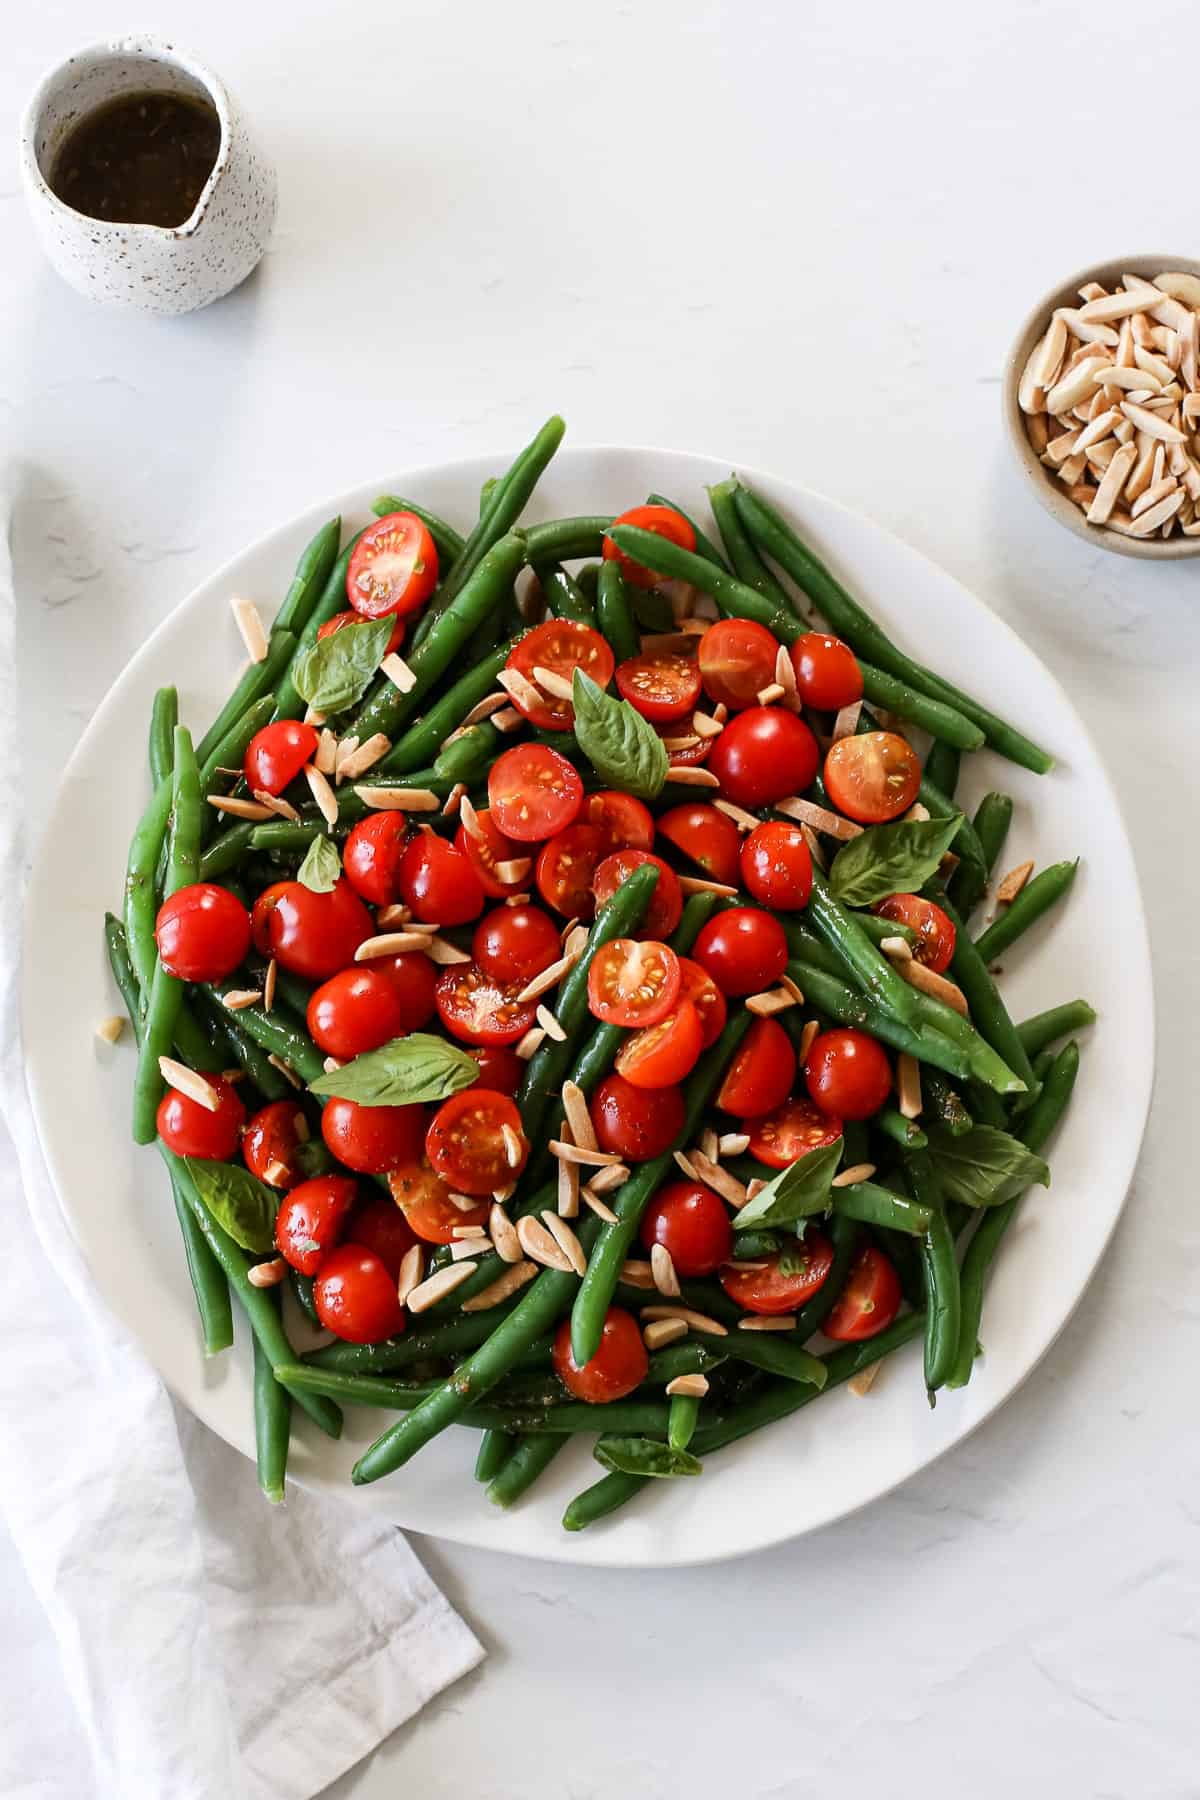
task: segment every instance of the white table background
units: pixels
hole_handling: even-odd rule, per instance
[[[664,443],[772,467],[870,512],[972,584],[1067,681],[1109,761],[1133,837],[1150,912],[1161,1023],[1157,1098],[1137,1185],[1111,1251],[1070,1328],[1022,1393],[952,1456],[861,1516],[756,1560],[661,1576],[557,1568],[419,1540],[428,1564],[492,1650],[488,1662],[329,1792],[343,1800],[410,1794],[493,1800],[653,1800],[682,1793],[782,1800],[841,1788],[1005,1800],[1015,1791],[1121,1800],[1196,1795],[1199,1492],[1194,1369],[1200,1342],[1200,1242],[1194,1202],[1198,565],[1153,567],[1091,551],[1055,526],[1022,491],[999,428],[999,377],[1009,339],[1036,296],[1076,266],[1128,251],[1196,255],[1195,0],[1164,0],[1151,12],[1122,0],[829,5],[697,0],[320,5],[160,4],[128,16],[76,0],[44,0],[6,41],[0,107],[11,143],[19,110],[42,68],[107,29],[173,33],[227,76],[279,162],[282,207],[275,243],[256,278],[231,299],[181,321],[141,320],[96,310],[58,282],[36,251],[11,158],[0,176],[0,435],[22,458],[15,532],[30,781],[35,817],[83,723],[144,634],[207,572],[272,523],[347,483],[446,456],[515,449],[553,409],[566,414],[573,442]],[[75,1796],[85,1790],[54,1657],[14,1556],[0,1547],[0,1585],[11,1598],[0,1680],[45,1722],[46,1760],[5,1793]]]

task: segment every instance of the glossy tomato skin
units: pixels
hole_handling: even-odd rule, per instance
[[[279,881],[272,884],[257,895],[251,909],[251,941],[260,955],[268,957],[272,954],[270,938],[270,918],[281,897],[286,894],[292,884],[287,881]]]
[[[698,658],[704,690],[714,703],[724,705],[733,713],[756,705],[758,692],[775,682],[779,643],[769,629],[755,620],[727,619],[712,624],[700,640]]]
[[[469,1049],[480,1070],[475,1086],[515,1098],[523,1080],[528,1065],[512,1050],[503,1046],[476,1046]]]
[[[168,1088],[157,1109],[157,1130],[164,1143],[177,1155],[203,1160],[227,1161],[237,1153],[245,1118],[245,1109],[233,1085],[221,1076],[206,1073],[205,1077],[218,1096],[218,1108],[214,1112],[174,1089]]]
[[[654,848],[655,822],[647,806],[634,796],[614,790],[601,790],[585,796],[580,817],[581,822],[596,828],[601,832],[608,851],[624,847],[648,850]]]
[[[267,724],[252,737],[244,755],[243,770],[247,784],[253,792],[266,792],[274,796],[280,795],[300,773],[305,764],[311,761],[317,749],[318,733],[313,727],[298,720],[280,719]]]
[[[574,725],[574,709],[571,700],[538,690],[535,670],[542,667],[570,682],[577,667],[604,689],[613,678],[614,658],[606,639],[591,626],[569,619],[549,619],[525,634],[511,650],[505,667],[518,671],[539,693],[535,703],[519,686],[511,696],[513,705],[538,730],[566,730]]]
[[[318,627],[317,639],[322,640],[332,635],[349,624],[361,623],[363,615],[351,609],[338,613]],[[392,627],[384,654],[389,655],[399,651],[403,644],[406,633],[405,619],[400,614],[394,614]]]
[[[582,808],[584,792],[580,775],[565,758],[547,745],[527,742],[502,753],[488,773],[489,807],[498,829],[521,844],[537,842],[553,836],[573,822]]]
[[[859,1120],[869,1118],[886,1103],[892,1087],[892,1070],[886,1054],[877,1040],[864,1032],[849,1028],[834,1028],[819,1034],[813,1041],[804,1064],[804,1078],[810,1097],[819,1110],[834,1118]]]
[[[648,1250],[658,1243],[668,1251],[677,1274],[685,1278],[700,1278],[714,1273],[731,1255],[733,1236],[729,1212],[723,1201],[707,1186],[693,1181],[677,1181],[665,1185],[654,1198],[643,1217],[640,1229],[641,1243]]]
[[[544,910],[532,905],[498,907],[487,913],[476,927],[472,947],[476,962],[485,975],[498,982],[524,985],[556,961],[561,953],[558,928]]]
[[[749,1154],[757,1161],[773,1169],[786,1168],[810,1151],[836,1143],[842,1134],[841,1120],[822,1113],[809,1099],[790,1097],[764,1115],[748,1118],[746,1124],[750,1137]]]
[[[833,1260],[832,1244],[824,1234],[809,1228],[802,1245],[798,1243],[793,1254],[801,1261],[796,1273],[784,1274],[779,1269],[780,1254],[761,1260],[767,1264],[764,1268],[753,1270],[720,1269],[719,1279],[728,1296],[747,1311],[764,1316],[777,1316],[793,1312],[819,1291],[828,1276]]]
[[[691,1001],[697,1012],[702,1030],[702,1048],[707,1049],[716,1041],[725,1027],[727,1010],[724,996],[710,974],[691,958],[680,956],[681,982],[681,996]]]
[[[880,917],[904,924],[917,932],[917,942],[913,950],[914,959],[937,973],[944,973],[953,958],[956,942],[956,927],[947,914],[935,903],[915,894],[900,893],[892,895],[877,903],[873,910]]]
[[[807,905],[812,890],[812,863],[810,851],[799,826],[786,821],[768,821],[751,831],[740,848],[739,859],[741,882],[750,894],[763,905],[779,910],[799,910]]]
[[[432,1168],[454,1192],[477,1196],[489,1195],[519,1178],[529,1154],[517,1106],[510,1098],[493,1090],[474,1086],[448,1097],[430,1120],[425,1137],[425,1154]],[[520,1157],[514,1162],[509,1154],[509,1144],[518,1148]]]
[[[566,917],[589,921],[594,916],[595,900],[592,885],[596,870],[612,849],[607,836],[598,826],[577,821],[548,840],[538,854],[535,878],[538,891],[547,904]]]
[[[875,731],[841,738],[833,744],[826,755],[823,773],[825,785],[833,805],[847,817],[863,825],[890,822],[905,813],[918,798],[921,776],[921,765],[910,745],[896,733]]]
[[[615,674],[618,693],[649,721],[665,723],[691,716],[699,699],[701,690],[699,668],[694,658],[673,652],[660,651],[646,653],[626,660],[617,667]]]
[[[418,920],[449,926],[465,923],[478,917],[483,908],[485,898],[481,882],[469,858],[453,844],[431,832],[421,832],[414,835],[404,850],[399,867],[400,896]]]
[[[680,999],[673,1011],[660,1021],[635,1032],[625,1040],[616,1058],[616,1069],[631,1085],[648,1089],[658,1089],[675,1086],[691,1072],[703,1048],[703,1031],[695,1008],[690,1001]]]
[[[279,1100],[264,1106],[248,1122],[242,1140],[242,1154],[247,1167],[256,1178],[271,1186],[286,1192],[302,1179],[295,1160],[298,1147],[310,1137],[307,1119],[300,1103],[290,1100]]]
[[[694,719],[684,718],[674,722],[653,724],[652,728],[662,741],[667,752],[669,765],[673,767],[686,767],[702,765],[708,760],[712,739],[697,732],[695,728]]]
[[[460,825],[454,839],[455,847],[467,856],[487,896],[498,899],[519,892],[527,885],[528,871],[524,866],[526,847],[518,844],[499,830],[491,816],[490,809],[483,809],[475,814],[477,830],[469,833],[464,825]],[[499,873],[500,865],[515,862],[525,870],[519,877],[502,879]]]
[[[390,810],[370,814],[352,827],[343,848],[343,866],[346,878],[359,896],[372,906],[388,906],[398,902],[401,895],[400,872],[408,835],[407,819],[402,812]]]
[[[387,978],[396,992],[401,1022],[396,1035],[421,1030],[435,1013],[436,967],[425,954],[414,951],[372,960],[370,967]]]
[[[678,924],[682,914],[683,899],[677,876],[662,859],[649,852],[624,847],[610,854],[597,866],[592,885],[597,906],[602,906],[621,888],[637,868],[649,863],[658,869],[658,882],[642,921],[639,936],[665,941]]]
[[[853,651],[844,642],[825,633],[805,633],[794,641],[790,648],[790,656],[800,698],[803,704],[816,710],[837,711],[863,697],[863,679],[861,669]]]
[[[403,1212],[393,1199],[381,1193],[374,1193],[358,1200],[345,1221],[343,1233],[346,1240],[373,1252],[381,1261],[393,1283],[397,1282],[403,1257],[417,1240]]]
[[[438,580],[438,558],[435,543],[423,522],[410,512],[399,511],[382,517],[361,534],[352,553],[345,578],[349,606],[362,617],[377,618],[393,614],[409,615],[421,608],[433,592]]]
[[[590,1111],[600,1148],[629,1162],[645,1161],[665,1153],[683,1130],[686,1116],[682,1089],[676,1085],[651,1090],[637,1087],[615,1072],[603,1078],[594,1091],[590,1103]]]
[[[520,1002],[517,997],[521,990],[518,984],[501,985],[492,981],[473,963],[447,966],[436,982],[435,997],[438,1014],[447,1032],[467,1045],[500,1046],[515,1044],[535,1023],[537,1002]]]
[[[329,1151],[348,1168],[362,1174],[384,1174],[419,1157],[423,1147],[425,1120],[423,1106],[364,1106],[340,1097],[326,1102],[321,1119],[322,1136]]]
[[[456,1205],[445,1182],[422,1159],[405,1164],[388,1173],[388,1182],[393,1198],[416,1237],[425,1243],[452,1244],[456,1228],[486,1225],[492,1203],[490,1197],[480,1200],[473,1208],[465,1209]]]
[[[212,883],[195,883],[178,889],[164,901],[156,916],[155,939],[164,968],[181,980],[193,982],[219,981],[234,971],[244,959],[251,943],[251,918],[243,904],[225,888]]]
[[[315,1281],[314,1301],[321,1324],[344,1341],[355,1343],[375,1343],[404,1331],[407,1317],[398,1300],[396,1284],[377,1255],[366,1247],[347,1242],[331,1251]]]
[[[855,1257],[848,1275],[846,1285],[822,1327],[826,1336],[838,1342],[854,1342],[869,1339],[885,1329],[896,1317],[902,1298],[901,1284],[894,1266],[887,1256],[875,1246],[865,1246]]]
[[[778,1021],[771,1018],[757,1018],[748,1030],[731,1063],[714,1102],[718,1108],[741,1119],[753,1119],[782,1105],[790,1092],[796,1073],[796,1057],[790,1038]]]
[[[307,1005],[307,1025],[309,1034],[322,1051],[344,1062],[384,1044],[404,1034],[406,1012],[398,989],[385,973],[370,964],[344,968],[314,991]]]
[[[642,941],[621,938],[608,941],[595,952],[588,973],[588,1001],[591,1014],[600,1021],[630,1028],[655,1024],[672,1010],[678,1001],[682,980],[678,958],[668,945],[655,941]]]
[[[787,940],[779,921],[757,907],[733,907],[710,918],[702,928],[693,946],[693,958],[712,978],[725,996],[742,996],[762,991],[778,980],[785,971],[788,958]]]
[[[585,1365],[576,1364],[571,1349],[570,1319],[563,1320],[556,1333],[552,1355],[554,1370],[576,1399],[592,1404],[605,1404],[621,1399],[639,1386],[648,1375],[648,1356],[636,1319],[624,1309],[610,1306],[605,1318],[599,1349]]]
[[[329,893],[316,893],[294,880],[267,891],[277,897],[266,916],[267,949],[283,968],[309,981],[321,982],[352,963],[357,946],[371,936],[374,928],[370,914],[345,877],[340,877]]]
[[[695,532],[688,520],[672,508],[654,505],[633,507],[614,520],[614,525],[626,525],[652,532],[689,551],[695,551]],[[602,553],[605,560],[616,559],[620,562],[625,580],[632,585],[641,588],[652,588],[659,578],[653,570],[641,564],[620,550],[610,537],[605,536]]]
[[[276,1215],[274,1236],[276,1247],[292,1267],[306,1276],[316,1275],[340,1239],[347,1216],[357,1197],[357,1183],[348,1177],[325,1174],[300,1183],[284,1199]]]
[[[744,808],[755,809],[802,792],[814,781],[819,761],[819,750],[811,729],[796,714],[773,706],[753,706],[731,718],[719,736],[713,740],[707,766],[720,780],[723,797]]]
[[[659,834],[700,868],[709,879],[726,884],[737,885],[739,878],[740,835],[736,826],[728,816],[707,802],[683,803],[664,812],[657,821]]]

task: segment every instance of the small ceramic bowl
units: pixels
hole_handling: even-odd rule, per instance
[[[1087,522],[1083,510],[1065,494],[1055,474],[1042,463],[1027,435],[1025,420],[1017,395],[1023,370],[1037,339],[1046,331],[1055,309],[1080,306],[1079,286],[1093,281],[1112,291],[1126,271],[1149,280],[1165,270],[1185,272],[1200,277],[1200,262],[1165,254],[1156,256],[1136,255],[1108,261],[1077,272],[1041,300],[1026,319],[1016,339],[1005,368],[1002,387],[1005,422],[1015,454],[1036,499],[1061,524],[1095,547],[1121,555],[1151,560],[1175,560],[1200,555],[1200,537],[1185,537],[1177,532],[1168,538],[1135,539]]]

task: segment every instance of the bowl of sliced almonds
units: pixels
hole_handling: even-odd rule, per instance
[[[1200,554],[1200,263],[1161,256],[1135,256],[1104,263],[1072,277],[1031,312],[1010,354],[1004,377],[1004,414],[1017,455],[1040,502],[1065,526],[1104,549],[1142,558],[1173,559]]]

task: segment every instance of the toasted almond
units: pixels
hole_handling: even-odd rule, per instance
[[[514,1180],[500,1186],[495,1187],[492,1191],[493,1200],[501,1206],[506,1206],[515,1194],[518,1183]]]
[[[718,1161],[720,1156],[719,1135],[713,1127],[707,1126],[702,1130],[699,1142],[700,1152],[712,1162]]]
[[[1138,370],[1153,378],[1153,385],[1165,388],[1173,382],[1175,371],[1167,360],[1145,348],[1135,344],[1134,349],[1134,361]]]
[[[885,1359],[880,1358],[852,1377],[847,1384],[850,1391],[858,1397],[863,1397],[868,1394]]]
[[[354,791],[360,800],[372,810],[397,810],[415,812],[438,812],[441,806],[441,798],[430,789],[356,784]]]
[[[701,1334],[720,1337],[728,1335],[728,1329],[723,1323],[703,1313],[689,1307],[667,1304],[653,1304],[642,1307],[640,1313],[641,1319],[647,1322],[673,1318],[682,1320],[693,1330]]]
[[[1192,310],[1200,310],[1200,278],[1191,273],[1168,271],[1153,277],[1153,285]]]
[[[167,1085],[211,1112],[218,1112],[220,1105],[220,1099],[217,1091],[203,1075],[184,1064],[164,1055],[159,1057],[158,1066],[162,1078]]]
[[[775,674],[775,681],[783,690],[783,703],[793,710],[800,710],[800,700],[794,668],[788,648],[781,644],[777,652]]]
[[[523,1004],[537,1000],[544,994],[555,988],[564,977],[578,961],[582,951],[573,949],[567,952],[530,981],[518,994],[518,1003]],[[586,942],[587,933],[583,934]]]
[[[907,940],[902,937],[895,936],[881,939],[879,947],[890,960],[897,962],[906,962],[912,960],[912,950]]]
[[[1078,295],[1085,301],[1100,297],[1109,292],[1102,285],[1094,281],[1090,281],[1077,288]]]
[[[265,1012],[270,1013],[273,1009],[276,995],[278,978],[278,966],[276,958],[272,956],[268,961],[263,984],[263,1007]]]
[[[474,1224],[470,1225],[459,1225],[452,1227],[452,1241],[467,1239],[483,1239],[487,1234],[482,1226]]]
[[[1075,485],[1084,471],[1086,464],[1086,457],[1084,453],[1079,453],[1071,456],[1067,461],[1063,463],[1057,472],[1058,479],[1069,486]]]
[[[685,896],[700,893],[711,893],[725,897],[735,897],[739,891],[735,885],[721,883],[703,878],[682,875],[677,878],[680,890]]]
[[[787,1332],[797,1329],[797,1319],[795,1315],[783,1314],[779,1315],[757,1315],[742,1317],[738,1322],[738,1330],[756,1332]]]
[[[1146,310],[1146,300],[1143,294],[1118,290],[1113,293],[1087,301],[1080,310],[1080,317],[1085,322],[1109,322]]]
[[[643,1328],[642,1337],[647,1350],[654,1351],[662,1348],[687,1336],[688,1332],[688,1325],[683,1319],[674,1318],[652,1321]]]
[[[415,1242],[405,1253],[399,1266],[397,1285],[397,1297],[401,1306],[405,1306],[412,1292],[421,1283],[424,1272],[424,1246]]]
[[[744,1132],[727,1132],[720,1135],[718,1139],[718,1147],[721,1155],[735,1156],[743,1154],[748,1150],[750,1141],[749,1133]]]
[[[404,659],[396,651],[384,656],[379,666],[381,673],[402,693],[410,693],[416,686],[417,676]]]
[[[1088,521],[1096,524],[1104,524],[1110,516],[1138,456],[1136,445],[1131,443],[1122,446],[1115,454],[1099,485],[1096,495],[1087,513]]]
[[[455,783],[451,788],[441,808],[441,816],[446,817],[454,817],[458,815],[461,804],[468,791],[466,783],[461,781]]]
[[[587,1271],[587,1260],[578,1236],[565,1216],[547,1209],[541,1215],[543,1223],[576,1274],[582,1277]]]
[[[114,1014],[106,1017],[98,1021],[94,1029],[97,1038],[111,1045],[115,1045],[123,1034],[126,1022],[123,1016]]]
[[[1027,435],[1036,453],[1040,455],[1047,449],[1049,441],[1048,417],[1042,414],[1033,414],[1026,417],[1026,429]]]
[[[1132,393],[1145,390],[1148,379],[1139,368],[1113,365],[1104,370],[1101,380],[1100,392],[1107,395],[1118,389]]]
[[[521,1246],[526,1256],[536,1263],[565,1273],[574,1271],[572,1262],[545,1225],[532,1216],[525,1216],[517,1222],[516,1229]]]
[[[229,989],[222,996],[222,1001],[227,1010],[238,1011],[259,1004],[263,998],[262,990],[257,989]]]
[[[501,1259],[507,1263],[514,1264],[521,1260],[522,1252],[519,1239],[515,1227],[499,1202],[494,1201],[489,1212],[488,1226],[492,1242]]]
[[[595,1191],[593,1184],[589,1183],[581,1189],[581,1198],[584,1204],[597,1216],[606,1222],[614,1224],[618,1223],[618,1216]]]
[[[466,1260],[440,1268],[410,1291],[407,1298],[407,1307],[410,1313],[418,1314],[425,1311],[452,1292],[470,1277],[478,1266],[474,1261]]]
[[[831,1186],[837,1188],[849,1187],[871,1178],[876,1173],[876,1164],[865,1162],[853,1165],[842,1170],[832,1179]]]
[[[1168,475],[1153,482],[1134,503],[1131,508],[1131,518],[1137,519],[1169,495],[1175,492],[1179,484],[1173,475]]]
[[[513,707],[509,706],[494,713],[491,717],[491,722],[495,728],[505,734],[513,732],[521,728],[525,721],[522,714]]]
[[[498,880],[505,885],[524,882],[532,872],[533,863],[531,858],[504,859],[496,863],[495,873]]]
[[[652,1272],[648,1260],[635,1259],[626,1261],[621,1267],[619,1278],[621,1284],[644,1290],[654,1290],[654,1285]]]
[[[816,831],[847,841],[861,834],[863,827],[824,807],[797,796],[788,796],[776,803],[776,810]]]
[[[1040,354],[1032,376],[1036,386],[1046,389],[1052,386],[1067,348],[1068,333],[1066,323],[1060,313],[1056,311],[1039,347]]]
[[[567,1035],[554,1013],[545,1004],[539,1004],[536,1010],[536,1018],[547,1037],[557,1042],[565,1042]]]
[[[1102,356],[1090,355],[1081,361],[1063,377],[1045,396],[1042,406],[1024,407],[1026,411],[1047,410],[1059,415],[1067,412],[1080,401],[1090,397],[1100,383],[1101,371],[1112,365]]]
[[[246,1272],[248,1282],[256,1288],[263,1289],[276,1286],[285,1280],[289,1266],[282,1256],[250,1265]]]
[[[277,1069],[292,1086],[298,1089],[303,1088],[304,1082],[290,1062],[274,1053],[270,1053],[268,1057],[268,1062]]]
[[[266,808],[271,814],[293,823],[300,822],[300,814],[293,805],[281,796],[272,795],[267,790],[255,789],[252,794],[256,802]]]
[[[343,777],[344,764],[358,749],[360,740],[357,735],[349,734],[338,743],[335,759],[334,777],[337,785],[341,784]]]
[[[1017,897],[1024,887],[1035,866],[1034,860],[1030,859],[1015,866],[1004,875],[996,889],[996,900],[1001,903],[1009,903]]]
[[[520,1260],[507,1267],[501,1275],[484,1289],[461,1303],[460,1310],[465,1313],[489,1310],[504,1301],[534,1279],[539,1271],[533,1262]]]
[[[389,738],[382,733],[375,733],[360,744],[347,756],[342,757],[337,769],[338,780],[352,780],[365,773],[386,755],[391,746]]]
[[[689,1180],[698,1181],[699,1176],[690,1154],[681,1150],[676,1150],[673,1154],[673,1159],[679,1169]]]
[[[338,741],[333,731],[326,727],[320,731],[317,747],[313,757],[314,764],[326,777],[335,773],[337,760]]]
[[[714,738],[719,735],[724,728],[722,724],[704,713],[697,712],[692,715],[692,727],[695,734],[700,737],[708,739]]]
[[[798,1062],[802,1067],[814,1042],[820,1031],[820,1023],[816,1020],[808,1020],[804,1027],[797,1048]]]
[[[860,698],[839,709],[835,717],[831,737],[833,743],[856,733],[861,715],[863,702]]]
[[[1079,434],[1075,443],[1075,455],[1104,440],[1123,416],[1118,408],[1111,407],[1099,412]]]
[[[953,982],[914,959],[898,966],[898,971],[908,983],[923,992],[942,1001],[964,1017],[969,1017],[969,1007],[961,989]]]
[[[330,828],[336,824],[338,816],[338,801],[334,790],[326,776],[311,762],[304,766],[304,775],[315,803]]]
[[[665,1245],[656,1242],[650,1249],[650,1261],[652,1274],[656,1290],[671,1300],[679,1298],[681,1291],[673,1260]]]
[[[559,1215],[564,1218],[574,1218],[578,1216],[580,1199],[580,1165],[561,1159],[557,1166],[557,1179],[556,1202]]]
[[[325,1073],[332,1073],[336,1072],[345,1066],[344,1061],[335,1057],[327,1055],[324,1059],[323,1066]]]
[[[902,1052],[897,1056],[895,1076],[899,1111],[904,1118],[911,1120],[919,1118],[922,1110],[923,1103],[921,1083],[920,1066],[916,1058],[906,1052]]]
[[[615,1153],[579,1146],[561,1139],[551,1138],[548,1143],[547,1147],[552,1155],[557,1158],[590,1167],[615,1166],[621,1162],[620,1156]]]
[[[760,1017],[771,1017],[796,1005],[796,996],[783,986],[751,995],[744,1000],[745,1009]]]
[[[603,1194],[613,1192],[629,1179],[631,1169],[624,1163],[615,1163],[599,1170],[588,1180],[587,1187],[594,1194]]]
[[[1130,536],[1147,537],[1160,526],[1173,519],[1182,506],[1185,496],[1182,489],[1178,488],[1132,522]]]
[[[716,775],[703,767],[678,764],[670,764],[667,781],[677,785],[711,788],[719,788],[720,783]]]
[[[533,669],[533,675],[536,685],[555,698],[571,701],[573,696],[572,682],[555,671],[543,666],[535,665]]]
[[[740,830],[748,832],[754,830],[760,823],[759,819],[749,812],[726,800],[718,799],[713,803],[717,809],[731,819]]]
[[[1186,435],[1161,415],[1125,399],[1121,408],[1125,415],[1139,430],[1164,443],[1186,443]]]
[[[499,672],[497,679],[511,699],[515,700],[523,711],[535,711],[544,705],[545,697],[528,677],[516,668],[505,668]]]
[[[581,1088],[573,1081],[569,1080],[562,1083],[561,1098],[572,1141],[577,1145],[587,1148],[599,1148],[587,1100]]]
[[[482,1236],[476,1237],[457,1239],[448,1246],[452,1263],[457,1263],[468,1257],[476,1257],[490,1248],[489,1242]]]
[[[521,1059],[527,1061],[531,1059],[545,1040],[546,1034],[542,1028],[536,1026],[529,1029],[518,1042],[515,1047],[515,1053]]]
[[[1037,373],[1045,357],[1046,347],[1046,333],[1034,345],[1027,358],[1018,384],[1018,399],[1021,409],[1025,414],[1040,413],[1047,411],[1047,400],[1045,390],[1037,382]]]
[[[219,812],[232,814],[237,817],[253,822],[265,822],[274,816],[270,808],[261,803],[238,796],[224,796],[209,794],[206,802]]]
[[[746,1186],[730,1171],[708,1157],[701,1150],[692,1150],[691,1157],[696,1179],[710,1187],[728,1204],[737,1210],[745,1204],[748,1197]]]
[[[430,940],[427,934],[411,930],[381,933],[364,940],[354,951],[354,961],[359,962],[368,962],[379,958],[411,952],[427,953]]]
[[[510,1123],[504,1121],[501,1125],[501,1136],[505,1153],[505,1159],[510,1169],[517,1170],[523,1166],[527,1155],[527,1147],[522,1137]]]
[[[666,1384],[665,1393],[669,1396],[680,1396],[701,1399],[709,1393],[709,1384],[707,1378],[701,1373],[688,1373],[674,1378]]]
[[[1074,337],[1087,344],[1101,344],[1117,350],[1119,342],[1118,332],[1106,324],[1085,319],[1078,309],[1060,308],[1054,315]]]
[[[784,698],[787,690],[779,682],[772,682],[757,692],[756,698],[759,706],[768,706]]]
[[[238,596],[231,596],[230,604],[234,619],[250,660],[254,664],[260,664],[267,658],[269,644],[267,633],[255,604],[251,600]]]

